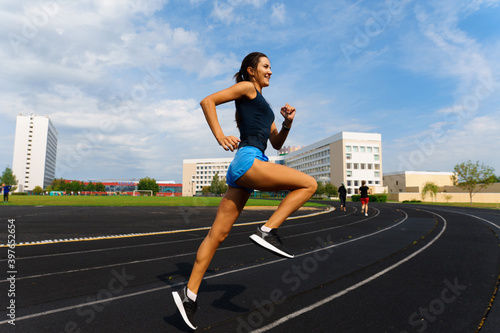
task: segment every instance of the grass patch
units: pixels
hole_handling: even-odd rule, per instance
[[[218,206],[222,197],[148,197],[118,196],[32,196],[9,196],[9,202],[2,205],[31,206]],[[272,200],[254,199],[250,198],[247,203],[247,206],[278,206],[281,200]],[[322,207],[326,205],[314,203],[307,203],[303,206],[314,207]]]

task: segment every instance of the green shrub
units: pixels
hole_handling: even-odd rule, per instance
[[[410,200],[405,200],[401,203],[420,203],[423,201],[419,200],[414,199]]]
[[[369,196],[369,202],[387,202],[387,194],[372,194],[370,195]],[[360,202],[361,195],[352,195],[351,197],[351,201],[356,202]]]

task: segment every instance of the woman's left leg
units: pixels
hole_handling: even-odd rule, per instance
[[[196,295],[204,275],[218,247],[228,235],[234,223],[240,214],[246,203],[250,195],[245,189],[233,187],[229,186],[228,190],[220,202],[215,220],[210,230],[198,249],[196,258],[187,287]]]

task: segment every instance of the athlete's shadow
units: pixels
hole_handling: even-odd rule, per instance
[[[208,293],[213,292],[223,292],[222,296],[212,302],[211,306],[228,311],[241,313],[250,311],[249,309],[240,306],[232,302],[232,299],[236,297],[245,291],[246,287],[240,284],[214,284],[210,283],[210,280],[203,280],[200,287],[202,291],[204,300],[209,297]],[[172,291],[174,291],[184,287],[188,280],[192,270],[193,265],[190,263],[176,263],[177,270],[172,272],[166,273],[158,276],[159,280],[165,283],[173,286]],[[164,317],[165,322],[182,330],[188,332],[192,330],[187,329],[187,326],[183,321],[170,294],[168,302],[170,308],[174,310],[171,316]],[[213,270],[207,270],[206,277],[213,273]],[[183,279],[179,279],[180,275]]]

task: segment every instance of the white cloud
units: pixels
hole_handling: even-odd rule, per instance
[[[273,4],[272,6],[272,10],[271,19],[276,21],[279,23],[285,23],[286,9],[284,4],[282,3],[278,3],[280,4]]]
[[[213,6],[213,10],[211,15],[218,20],[226,24],[231,24],[234,20],[235,19],[234,14],[234,7],[224,3],[220,3],[219,1],[215,1],[214,5]]]

